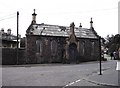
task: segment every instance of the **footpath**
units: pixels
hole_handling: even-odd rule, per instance
[[[99,86],[106,86],[107,88],[111,87],[109,88],[113,87],[111,88],[120,88],[120,61],[116,61],[116,63],[111,67],[113,68],[103,69],[102,70],[102,75],[99,75],[98,71],[96,74],[96,72],[92,74],[92,75],[87,78],[83,79],[86,81],[90,82]]]

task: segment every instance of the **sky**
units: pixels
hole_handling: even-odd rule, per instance
[[[37,17],[36,16],[36,21],[38,24],[42,23],[54,25],[69,26],[71,22],[74,22],[76,27],[79,27],[80,23],[82,23],[82,27],[85,28],[90,28],[90,19],[92,16],[93,20],[93,25],[95,30],[100,36],[105,37],[112,34],[114,35],[118,33],[118,1],[120,1],[120,0],[0,0],[0,29],[3,28],[4,28],[5,31],[10,28],[11,29],[13,34],[16,35],[17,35],[17,11],[19,11],[19,33],[22,37],[25,36],[26,31],[30,24],[32,20],[32,17],[33,9],[36,9]]]

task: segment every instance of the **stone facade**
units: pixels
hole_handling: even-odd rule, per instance
[[[78,63],[84,61],[88,61],[99,60],[99,56],[100,51],[99,46],[99,37],[95,31],[93,27],[93,23],[92,18],[90,22],[91,26],[90,29],[88,29],[82,28],[81,24],[80,27],[75,27],[75,26],[74,22],[70,24],[70,27],[60,26],[56,25],[38,24],[36,24],[36,17],[35,10],[34,13],[33,12],[32,16],[35,16],[31,23],[31,24],[28,28],[26,32],[26,55],[27,53],[26,63],[63,63]]]
[[[61,63],[71,63],[73,62],[78,63],[84,61],[99,60],[99,44],[98,39],[87,39],[81,38],[77,39],[77,43],[71,42],[73,43],[71,43],[65,40],[69,39],[66,37],[46,36],[38,36],[28,35],[26,36],[27,40],[27,48],[26,46],[27,54],[26,63],[56,63],[54,62]]]
[[[26,36],[27,40],[27,49],[26,47],[27,51],[27,58],[28,58],[27,62],[30,63],[43,63],[58,62],[62,62],[63,55],[64,45],[65,38],[54,37],[46,36],[48,37],[44,36],[34,36],[28,35]]]

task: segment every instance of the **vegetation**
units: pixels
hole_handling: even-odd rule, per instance
[[[110,37],[108,34],[107,37],[104,42],[105,49],[106,48],[108,48],[108,52],[112,52],[117,51],[120,46],[120,34],[116,34],[115,36],[113,35]]]

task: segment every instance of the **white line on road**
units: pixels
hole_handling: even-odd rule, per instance
[[[120,61],[117,62],[116,70],[120,70]]]
[[[77,80],[68,84],[63,87],[64,88],[68,86],[73,85],[73,84],[81,81],[80,79],[78,80]]]
[[[80,81],[82,80],[77,80],[75,81],[76,83]]]
[[[76,82],[73,82],[68,85],[71,85],[75,83]]]

